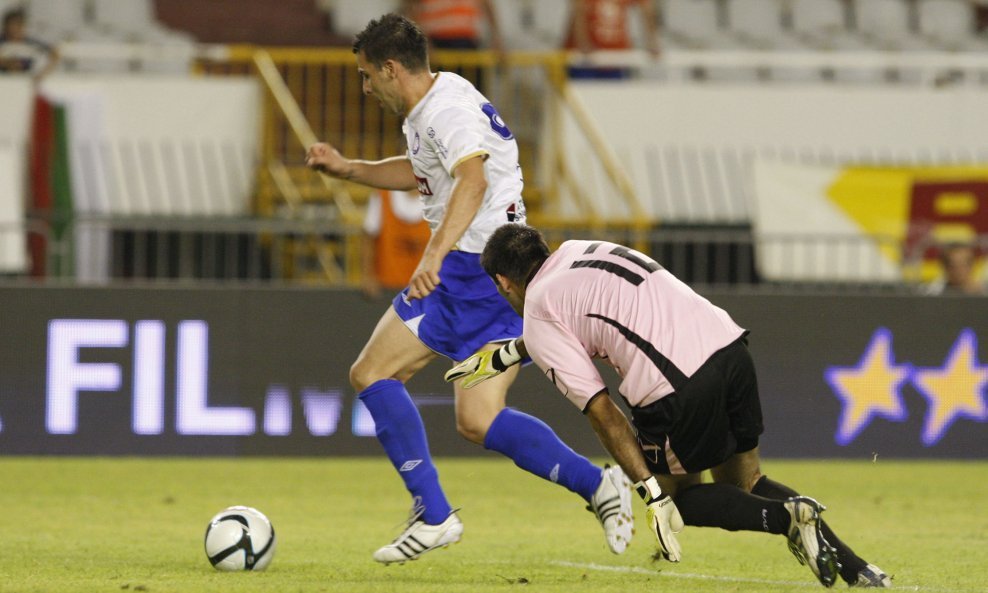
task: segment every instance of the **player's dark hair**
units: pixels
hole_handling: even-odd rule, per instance
[[[379,69],[387,59],[394,60],[400,63],[411,72],[418,72],[429,67],[427,38],[415,23],[403,16],[394,13],[390,13],[370,21],[363,31],[356,35],[352,46],[353,54],[363,52],[366,60]]]
[[[487,274],[494,278],[498,273],[520,286],[525,287],[550,254],[549,248],[541,233],[533,227],[522,224],[507,224],[498,228],[489,238],[481,256],[481,263]]]

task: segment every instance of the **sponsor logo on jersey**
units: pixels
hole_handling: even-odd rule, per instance
[[[434,195],[429,185],[428,178],[424,177],[415,176],[418,184],[418,191],[421,195],[425,195],[430,196]]]
[[[444,159],[448,158],[448,150],[443,143],[441,138],[437,138],[435,141],[435,145],[442,158]]]

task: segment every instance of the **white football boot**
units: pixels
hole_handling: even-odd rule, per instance
[[[826,540],[822,534],[819,515],[826,508],[813,499],[805,496],[791,497],[782,503],[790,515],[791,522],[788,534],[788,547],[801,564],[808,564],[813,573],[825,587],[832,587],[839,575],[840,565],[837,560],[836,551]]]
[[[849,583],[849,587],[868,588],[888,588],[892,587],[891,577],[885,573],[882,569],[872,564],[869,564],[858,572],[856,581]]]
[[[437,548],[444,548],[460,540],[463,532],[463,525],[454,509],[442,523],[435,525],[426,524],[421,518],[423,508],[416,497],[411,514],[406,524],[406,529],[391,543],[374,552],[373,559],[384,564],[399,563],[418,559],[422,554]]]
[[[631,501],[631,482],[620,467],[614,467],[607,465],[602,471],[602,481],[595,492],[587,509],[593,512],[603,527],[608,546],[613,553],[622,554],[631,542],[634,531],[633,513]]]

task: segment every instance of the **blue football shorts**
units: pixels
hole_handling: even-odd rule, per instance
[[[457,362],[464,360],[486,344],[506,341],[522,336],[523,322],[510,305],[498,292],[495,284],[480,265],[480,254],[451,251],[444,260],[439,273],[441,282],[433,292],[423,299],[408,300],[408,287],[394,297],[393,308],[408,328],[430,349]]]

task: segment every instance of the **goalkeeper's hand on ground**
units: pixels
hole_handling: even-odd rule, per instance
[[[683,520],[675,504],[670,496],[662,491],[657,480],[653,475],[646,479],[635,484],[635,488],[645,502],[647,509],[646,518],[649,526],[657,538],[662,556],[670,562],[679,562],[681,558],[681,548],[675,534],[680,532],[684,526]]]
[[[476,353],[452,368],[445,375],[445,381],[452,382],[464,377],[462,385],[466,390],[475,385],[500,374],[509,367],[520,362],[522,358],[518,351],[516,344],[517,340],[512,340],[495,350],[484,351]]]

